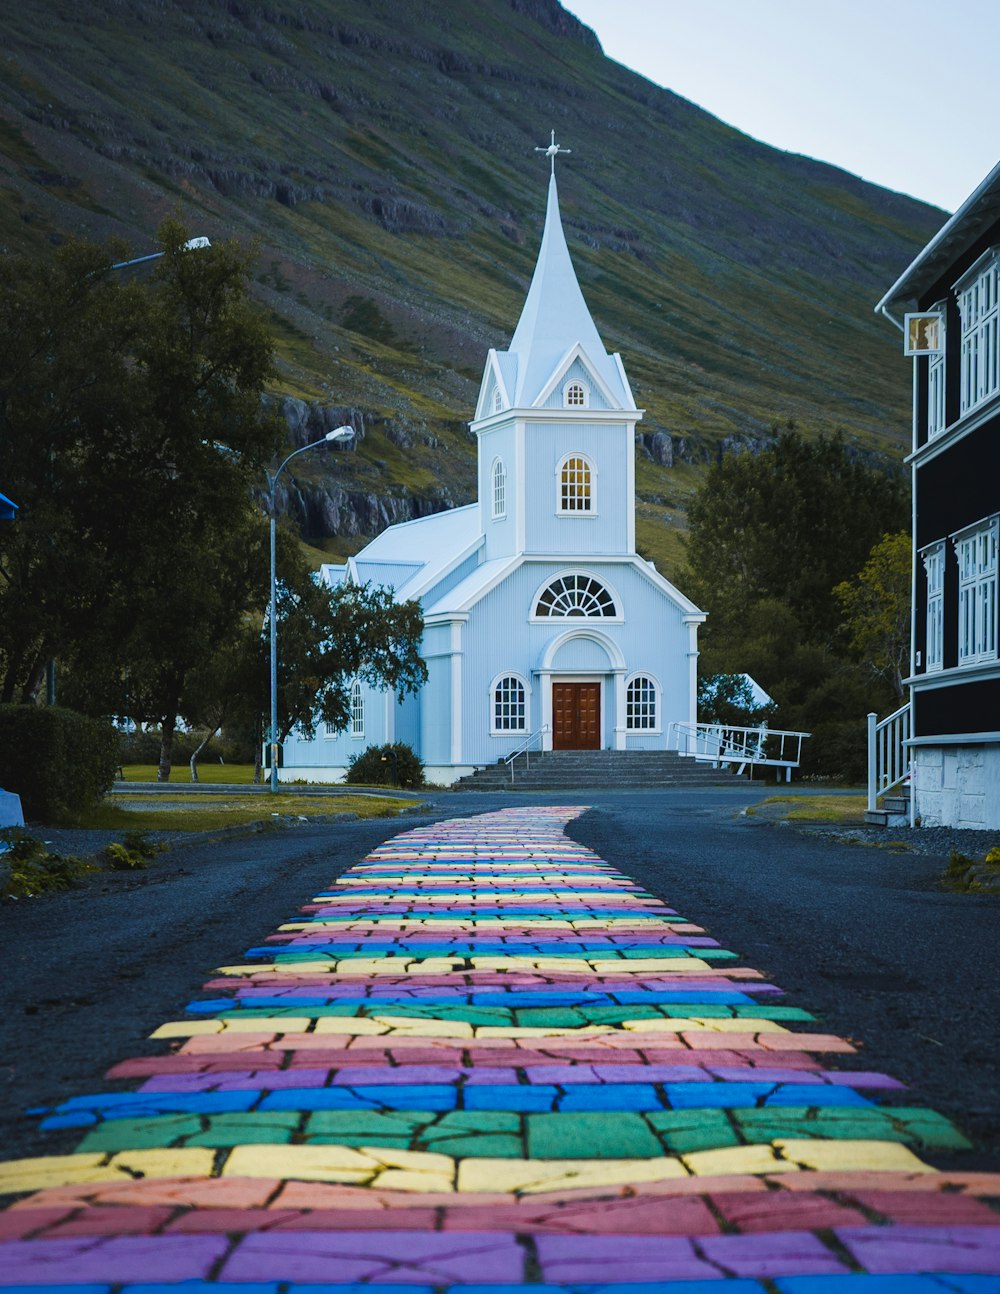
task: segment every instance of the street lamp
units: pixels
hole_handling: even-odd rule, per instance
[[[149,254],[136,258],[112,264],[109,268],[113,270],[123,269],[138,264],[161,258],[166,254],[163,250]],[[188,240],[182,245],[181,250],[198,250],[212,247],[209,238],[204,236],[198,236]]]
[[[284,459],[273,473],[266,473],[269,493],[270,535],[270,595],[269,610],[270,632],[270,719],[268,737],[270,748],[270,792],[275,793],[278,789],[278,753],[277,682],[276,541],[276,484],[281,473],[292,458],[329,442],[342,442],[353,438],[355,434],[353,427],[345,425],[328,432],[321,438],[294,451]]]

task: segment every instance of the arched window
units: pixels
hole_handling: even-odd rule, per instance
[[[506,472],[502,460],[498,458],[494,461],[492,471],[492,515],[493,519],[503,518],[506,514]]]
[[[527,713],[526,694],[523,682],[517,676],[506,676],[498,679],[493,688],[492,707],[493,732],[521,731],[525,730]]]
[[[617,616],[617,611],[613,597],[603,584],[596,579],[585,574],[573,574],[560,577],[547,586],[540,596],[535,608],[534,616],[556,618],[571,617],[600,618]]]
[[[655,730],[657,726],[656,706],[657,702],[657,689],[653,680],[645,676],[637,676],[629,681],[626,691],[626,729],[633,731],[646,731]]]
[[[365,732],[365,712],[364,699],[360,682],[356,679],[352,684],[350,698],[351,732],[352,737],[363,737]]]
[[[499,387],[494,389],[493,398],[493,412],[498,413],[502,411],[503,405],[503,398],[502,393]]]
[[[594,474],[590,462],[581,455],[570,455],[559,466],[559,495],[558,510],[562,513],[578,514],[584,512],[591,512],[594,507]]]
[[[568,383],[564,389],[564,407],[571,408],[584,408],[588,406],[588,390],[582,382],[574,380]]]

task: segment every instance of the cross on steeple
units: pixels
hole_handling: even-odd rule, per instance
[[[569,154],[572,150],[566,149],[559,146],[555,141],[555,133],[552,129],[550,145],[545,147],[536,147],[534,151],[541,152],[547,155],[551,160],[552,175],[554,173],[555,157],[559,154]]]

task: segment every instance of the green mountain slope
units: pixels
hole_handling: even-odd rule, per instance
[[[644,418],[639,449],[640,546],[669,572],[675,566],[685,497],[720,446],[765,435],[772,421],[793,418],[810,431],[842,429],[865,450],[895,453],[905,438],[907,382],[897,338],[871,314],[871,303],[943,221],[942,213],[821,164],[762,146],[604,57],[593,33],[548,0],[155,0],[21,0],[4,15],[5,52],[0,56],[0,240],[9,250],[37,249],[65,235],[125,235],[138,253],[148,249],[161,217],[179,211],[194,233],[260,242],[258,296],[272,317],[282,362],[284,394],[328,410],[289,403],[290,422],[352,418],[364,434],[353,452],[301,461],[289,500],[311,537],[342,553],[388,522],[474,497],[474,446],[468,431],[487,348],[507,345],[528,286],[543,217],[547,161],[533,151],[553,130],[572,154],[558,166],[564,223],[581,284],[607,347],[621,352]]]

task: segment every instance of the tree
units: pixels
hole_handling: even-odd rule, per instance
[[[287,527],[279,527],[277,537],[278,690],[277,695],[279,741],[284,741],[296,726],[310,737],[321,721],[340,731],[350,723],[350,688],[354,678],[404,694],[416,691],[426,680],[427,670],[419,652],[424,623],[418,602],[397,602],[389,589],[344,583],[331,589],[309,568],[296,538]],[[269,709],[270,661],[267,616],[253,609],[242,618],[234,636],[221,640],[188,675],[180,707],[187,721],[204,725],[212,734],[225,724],[235,724],[256,732],[258,754],[264,716]],[[265,573],[263,546],[251,558]],[[258,602],[267,600],[262,582]]]
[[[717,674],[698,678],[698,713],[700,721],[725,726],[754,727],[766,722],[775,712],[777,707],[772,701],[758,702],[755,698],[748,676],[744,674]]]
[[[882,682],[857,664],[845,633],[843,611],[833,589],[860,571],[874,545],[888,529],[904,526],[907,514],[905,480],[861,461],[838,436],[808,442],[792,427],[782,430],[764,451],[726,457],[713,466],[690,508],[689,571],[686,590],[711,613],[701,636],[701,668],[705,674],[751,674],[778,703],[777,724],[814,734],[803,753],[811,772],[854,773],[864,738],[863,714],[884,704]]]
[[[780,431],[773,442],[757,455],[747,451],[725,457],[714,464],[689,508],[688,591],[713,614],[706,627],[711,638],[715,623],[734,624],[756,601],[774,599],[788,607],[813,635],[834,632],[840,614],[831,588],[859,570],[873,544],[888,529],[901,528],[906,522],[906,485],[903,477],[866,464],[837,436],[807,441],[793,426]]]
[[[283,742],[296,726],[309,738],[320,721],[341,732],[350,723],[350,685],[354,679],[405,694],[417,691],[428,675],[419,651],[423,628],[423,615],[417,602],[397,602],[391,590],[378,586],[341,583],[330,590],[309,568],[297,545],[279,530],[278,645],[278,740]],[[268,637],[265,626],[260,638],[260,696],[267,695],[269,672]]]
[[[0,352],[11,342],[0,386],[0,476],[16,482],[22,509],[18,524],[0,535],[0,695],[34,697],[47,660],[56,654],[77,672],[76,696],[90,709],[125,714],[162,725],[161,777],[169,776],[170,746],[186,678],[212,643],[230,632],[251,601],[260,577],[247,558],[247,540],[256,516],[250,493],[281,441],[281,424],[261,398],[273,373],[271,340],[247,290],[251,258],[233,243],[187,252],[187,230],[167,221],[158,233],[163,251],[149,282],[130,283],[112,270],[112,252],[73,243],[47,263],[4,264],[0,290]]]
[[[910,609],[912,546],[909,533],[885,534],[872,549],[865,565],[853,579],[839,584],[832,590],[842,610],[851,646],[871,675],[889,682],[898,700],[902,699],[904,669],[908,661],[910,644]]]

